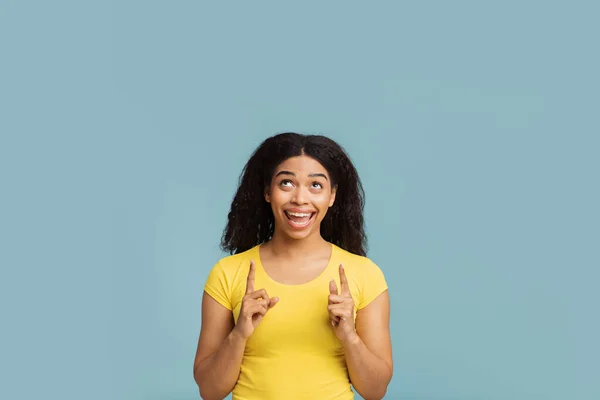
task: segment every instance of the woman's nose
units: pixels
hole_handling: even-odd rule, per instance
[[[300,186],[294,192],[294,194],[292,198],[292,202],[296,204],[304,204],[306,203],[307,195],[305,188],[304,188]]]

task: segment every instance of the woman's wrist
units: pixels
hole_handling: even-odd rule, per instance
[[[244,337],[238,329],[234,328],[231,332],[229,336],[230,340],[235,343],[245,344],[247,342],[247,338]]]
[[[353,331],[353,332],[347,335],[342,341],[343,346],[346,347],[350,346],[354,346],[360,343],[361,341],[360,337],[359,336],[356,331]]]

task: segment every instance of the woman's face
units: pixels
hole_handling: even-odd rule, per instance
[[[301,239],[314,235],[320,235],[320,224],[329,209],[334,204],[336,190],[331,185],[331,179],[327,171],[319,162],[308,156],[297,156],[286,160],[276,167],[271,183],[265,193],[265,198],[271,205],[275,221],[275,234],[282,234],[294,239]]]

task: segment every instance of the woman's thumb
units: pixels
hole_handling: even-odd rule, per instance
[[[274,297],[270,299],[268,309],[272,308],[273,307],[278,303],[279,299],[278,297]]]

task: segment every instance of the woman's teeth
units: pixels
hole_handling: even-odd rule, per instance
[[[288,218],[289,222],[294,226],[297,227],[304,227],[308,225],[309,225],[312,220],[312,217],[314,213],[308,213],[288,212],[286,211],[285,213]]]
[[[304,217],[310,217],[311,215],[311,213],[297,213],[287,212],[288,215],[301,218]]]

